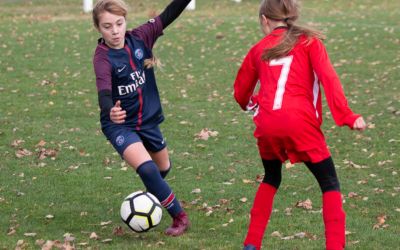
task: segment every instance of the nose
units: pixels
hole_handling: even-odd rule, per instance
[[[118,32],[118,27],[117,26],[113,26],[112,29],[112,34],[117,34]]]

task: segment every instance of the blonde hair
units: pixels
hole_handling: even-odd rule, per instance
[[[93,23],[96,28],[99,28],[99,17],[103,12],[107,12],[111,13],[115,15],[122,16],[126,18],[128,10],[127,6],[124,1],[120,0],[101,0],[97,1],[92,11],[92,15]]]
[[[325,37],[321,32],[308,28],[297,25],[295,23],[299,17],[299,12],[300,6],[296,0],[262,0],[260,5],[259,14],[260,18],[264,16],[269,19],[276,21],[282,21],[286,23],[288,27],[288,31],[286,33],[282,38],[279,44],[274,47],[264,51],[262,55],[262,60],[267,61],[274,59],[280,58],[287,55],[291,51],[298,41],[299,37],[303,35],[307,37],[308,42],[313,38],[317,38],[323,40]]]

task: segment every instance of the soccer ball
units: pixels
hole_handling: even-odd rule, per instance
[[[162,209],[161,205],[159,201],[155,196],[150,193],[142,191],[138,191],[128,195],[124,200],[121,205],[120,214],[122,219],[133,231],[138,232],[145,232],[156,226],[160,223],[162,216]]]

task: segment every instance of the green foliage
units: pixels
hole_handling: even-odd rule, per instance
[[[43,240],[64,242],[67,232],[74,237],[73,245],[80,249],[240,249],[247,227],[249,210],[257,186],[256,178],[263,173],[252,132],[254,128],[250,114],[242,113],[232,97],[232,84],[242,59],[252,44],[261,38],[257,20],[258,1],[248,1],[238,4],[228,1],[197,1],[197,11],[184,13],[157,42],[154,52],[164,66],[156,72],[166,120],[161,127],[167,138],[173,165],[168,181],[190,214],[193,228],[180,239],[163,236],[163,231],[171,222],[166,214],[160,226],[145,234],[133,234],[119,219],[119,207],[122,200],[129,193],[143,188],[141,181],[131,169],[124,165],[99,130],[97,97],[91,61],[98,35],[92,26],[90,15],[81,13],[81,1],[18,1],[0,2],[0,157],[0,249],[13,249],[21,239],[25,249],[37,249]],[[326,46],[341,79],[351,107],[366,118],[369,128],[364,134],[336,127],[328,113],[324,117],[324,128],[338,171],[346,201],[348,249],[396,249],[400,233],[399,217],[400,209],[399,158],[400,72],[398,1],[304,1],[302,22],[322,30],[327,34]],[[284,170],[283,182],[275,202],[275,210],[264,241],[265,249],[321,249],[324,245],[320,192],[316,182],[301,164]],[[154,11],[158,12],[170,1],[164,0],[147,4],[129,1],[132,11],[128,21],[132,27],[145,21]],[[204,141],[196,137],[204,127],[219,134]],[[286,240],[271,235],[275,230],[285,238],[305,231],[308,237]],[[296,203],[308,199],[314,203],[311,211],[295,207]],[[120,225],[124,230],[123,236],[112,232]],[[92,231],[99,237],[91,238]]]

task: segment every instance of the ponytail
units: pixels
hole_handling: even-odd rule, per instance
[[[280,58],[286,56],[294,47],[298,41],[300,37],[304,35],[307,39],[307,42],[310,42],[312,38],[317,38],[323,40],[325,37],[321,32],[308,28],[300,26],[295,24],[299,16],[299,6],[296,0],[263,0],[261,3],[259,13],[260,17],[264,16],[270,19],[278,21],[282,21],[286,23],[288,28],[287,32],[283,36],[279,44],[274,47],[264,51],[262,55],[262,60],[267,61],[274,59]]]
[[[312,38],[317,38],[322,40],[326,38],[321,32],[300,26],[292,24],[289,19],[287,22],[288,28],[287,32],[282,38],[279,44],[274,47],[269,49],[265,49],[261,57],[262,60],[267,61],[274,59],[280,58],[286,56],[294,47],[297,43],[299,39],[302,35],[306,36],[307,42],[308,44]]]

